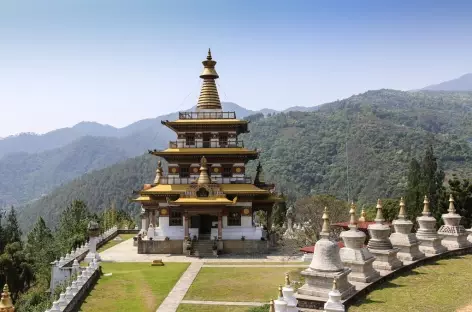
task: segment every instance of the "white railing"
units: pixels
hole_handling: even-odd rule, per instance
[[[53,302],[52,307],[48,310],[44,312],[52,312],[71,311],[76,310],[77,307],[72,307],[80,302],[79,297],[85,295],[86,288],[90,287],[90,280],[94,274],[99,268],[98,262],[94,259],[89,265],[80,272],[75,280],[71,282],[69,286],[67,286],[65,292],[61,292],[58,300]]]
[[[69,253],[57,260],[51,263],[52,267],[51,272],[51,276],[50,291],[52,295],[57,287],[58,286],[70,280],[72,276],[78,272],[77,269],[79,266],[79,262],[84,259],[86,255],[90,250],[88,241],[81,246],[73,250]],[[114,226],[106,231],[98,237],[97,244],[107,240],[115,235],[118,231],[118,227]]]

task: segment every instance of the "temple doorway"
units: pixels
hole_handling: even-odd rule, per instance
[[[211,234],[211,228],[215,226],[214,224],[216,223],[216,228],[218,220],[216,216],[209,215],[205,214],[203,214],[198,217],[200,217],[199,232],[200,235],[204,235],[206,236]]]

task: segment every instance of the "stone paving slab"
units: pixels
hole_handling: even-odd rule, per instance
[[[183,274],[179,280],[165,299],[156,311],[157,312],[176,312],[178,307],[194,280],[200,270],[202,266],[202,262],[193,262]]]
[[[133,239],[128,239],[100,253],[100,256],[103,262],[151,262],[157,259],[162,259],[164,263],[167,262],[204,262],[209,265],[212,262],[248,262],[249,265],[252,262],[290,262],[288,261],[300,262],[300,256],[288,256],[280,254],[260,255],[238,256],[234,255],[226,255],[216,258],[209,259],[192,257],[188,257],[184,255],[160,254],[137,254],[137,247],[133,246]]]
[[[267,304],[269,303],[253,302],[236,302],[216,301],[208,301],[188,300],[182,300],[181,303],[184,304],[206,305],[213,305],[234,306],[264,306],[262,305]]]

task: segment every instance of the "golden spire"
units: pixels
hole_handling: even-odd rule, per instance
[[[449,202],[449,206],[448,211],[451,215],[452,214],[456,213],[456,210],[454,204],[454,199],[452,194],[450,194]]]
[[[209,48],[207,59],[201,63],[204,65],[203,73],[199,77],[203,79],[200,95],[198,100],[197,109],[205,109],[203,110],[214,109],[220,110],[222,109],[215,81],[219,77],[215,69],[215,66],[217,62],[213,60],[211,55],[211,51]]]
[[[332,290],[337,290],[337,279],[335,278],[334,277],[333,282]]]
[[[204,155],[201,159],[200,175],[199,176],[197,180],[197,184],[201,185],[203,184],[207,184],[211,183],[210,177],[208,175],[207,170],[207,162],[205,157]]]
[[[275,312],[275,310],[274,301],[272,300],[271,299],[269,305],[270,309],[269,307],[269,312]]]
[[[376,217],[374,221],[377,223],[383,223],[385,220],[383,216],[382,207],[382,203],[380,199],[378,199],[376,208],[377,210],[377,212]]]
[[[361,217],[357,220],[360,222],[366,222],[366,213],[364,207],[363,207],[361,211]]]
[[[398,219],[404,220],[406,217],[405,203],[403,197],[401,197],[400,202],[400,210],[399,212]]]
[[[15,310],[11,299],[10,296],[8,285],[5,283],[2,294],[1,293],[0,306],[0,312],[14,312]]]
[[[423,210],[422,215],[427,216],[431,215],[431,213],[429,207],[429,201],[427,196],[425,194],[424,199],[424,206]]]
[[[162,176],[162,165],[160,159],[158,162],[158,166],[156,170],[156,176],[154,182],[154,184],[158,184],[160,183],[160,179]]]
[[[353,200],[350,207],[350,212],[349,210],[350,215],[350,219],[349,228],[351,229],[355,229],[357,227],[356,214],[356,206]]]
[[[289,273],[285,273],[285,284],[286,286],[290,286],[291,285],[290,280]]]
[[[324,212],[322,216],[323,222],[322,230],[321,231],[320,236],[324,236],[328,237],[329,236],[330,228],[329,217],[328,213],[328,209],[326,206],[324,209]]]
[[[278,290],[279,298],[283,298],[283,295],[282,286],[281,284],[278,288]]]

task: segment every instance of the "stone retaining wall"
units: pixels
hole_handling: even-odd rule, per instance
[[[255,240],[223,240],[223,253],[232,254],[267,254],[269,251],[269,241]]]
[[[169,240],[165,241],[149,240],[138,240],[138,254],[183,254],[183,240]]]

